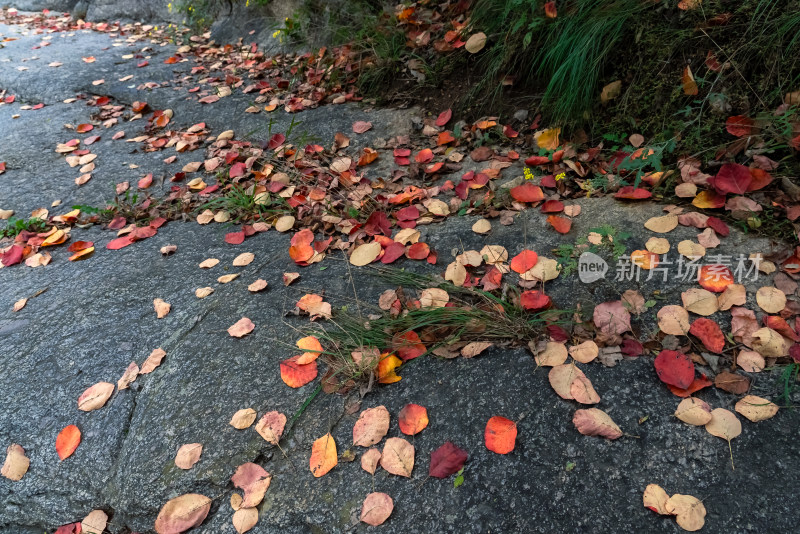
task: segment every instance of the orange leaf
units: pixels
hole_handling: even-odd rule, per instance
[[[318,358],[318,356],[322,353],[323,349],[318,339],[313,336],[307,336],[297,341],[297,347],[306,352],[302,355],[298,357],[297,363],[301,365],[309,364]]]
[[[381,355],[381,359],[376,370],[376,374],[378,378],[378,382],[384,384],[390,384],[401,380],[401,377],[396,374],[396,368],[401,366],[403,362],[402,360],[393,354],[385,353]]]
[[[281,379],[289,386],[293,388],[299,388],[309,383],[317,377],[318,371],[316,361],[303,365],[297,363],[301,356],[297,355],[290,358],[280,363]]]
[[[80,124],[76,127],[76,131],[79,133],[86,133],[92,130],[93,130],[94,126],[90,124]]]
[[[555,1],[550,1],[544,4],[545,13],[548,18],[557,18],[557,10]]]
[[[401,432],[407,435],[414,435],[420,432],[428,426],[429,421],[426,407],[415,404],[408,404],[398,413],[398,422]]]
[[[486,426],[484,435],[486,447],[490,450],[499,454],[507,454],[514,450],[517,433],[516,423],[504,417],[498,416],[494,416],[489,419]]]
[[[555,215],[551,215],[547,217],[547,222],[558,232],[562,234],[566,234],[570,231],[572,222],[571,219]]]
[[[697,95],[699,91],[693,75],[689,66],[686,66],[683,71],[682,82],[683,90],[686,95],[692,96]]]
[[[415,161],[422,164],[430,162],[433,158],[433,153],[431,149],[422,149],[415,157]]]
[[[437,140],[437,145],[441,146],[449,143],[456,140],[453,136],[450,131],[444,131],[439,134]]]
[[[511,260],[510,265],[511,270],[521,274],[526,272],[533,268],[538,263],[538,255],[536,252],[526,249],[521,252]]]
[[[716,293],[721,293],[730,285],[734,283],[733,275],[729,268],[723,265],[704,265],[700,268],[699,277],[699,283],[703,288]]]
[[[68,425],[58,434],[56,441],[56,450],[59,457],[62,461],[72,455],[80,443],[81,439],[81,433],[77,426],[73,425]]]
[[[313,476],[318,478],[323,476],[338,464],[338,457],[336,445],[333,436],[328,433],[317,440],[312,444],[312,452],[309,465]]]

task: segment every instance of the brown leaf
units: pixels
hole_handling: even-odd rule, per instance
[[[231,479],[235,487],[244,490],[244,497],[240,508],[249,508],[254,507],[261,503],[267,490],[270,485],[272,476],[262,467],[252,462],[248,462],[239,466]]]
[[[655,484],[649,484],[646,488],[643,495],[643,503],[645,507],[661,515],[671,515],[667,510],[667,504],[669,497],[661,487]]]
[[[595,342],[591,340],[588,340],[580,344],[569,348],[569,355],[575,360],[581,363],[588,363],[594,360],[599,355],[599,348]]]
[[[233,513],[232,522],[234,527],[239,534],[242,534],[249,531],[257,524],[259,516],[258,509],[254,507],[244,508],[240,508]]]
[[[136,362],[132,362],[126,369],[121,378],[118,380],[117,385],[118,390],[122,390],[127,389],[132,382],[138,377],[140,371],[138,366]]]
[[[695,531],[699,530],[703,527],[706,510],[701,501],[695,497],[687,495],[676,494],[671,496],[667,502],[666,507],[667,512],[676,516],[676,520],[679,526],[685,530],[690,531]]]
[[[102,510],[93,510],[86,516],[80,524],[81,528],[80,532],[83,534],[102,534],[106,529],[108,518],[107,514]]]
[[[747,377],[726,371],[724,371],[716,375],[714,383],[716,387],[723,390],[737,395],[745,393],[750,389],[750,381]]]

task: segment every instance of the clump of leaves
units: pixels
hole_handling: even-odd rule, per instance
[[[22,219],[11,217],[0,231],[0,238],[10,237],[11,238],[16,237],[19,233],[24,231],[33,232],[44,232],[46,228],[46,225],[44,220],[38,218]]]

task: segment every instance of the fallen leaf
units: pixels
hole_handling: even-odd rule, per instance
[[[287,421],[286,415],[276,411],[266,412],[256,425],[255,429],[259,435],[268,442],[274,445],[278,445]]]
[[[716,387],[725,391],[735,394],[742,394],[747,392],[750,388],[750,381],[748,378],[738,374],[727,371],[723,371],[716,375],[714,383]]]
[[[254,422],[257,416],[257,412],[253,408],[239,409],[232,417],[229,423],[230,425],[239,430],[249,428]]]
[[[267,288],[268,284],[266,280],[258,279],[252,283],[248,287],[249,292],[257,292],[261,291],[266,288]]]
[[[688,312],[683,307],[675,305],[668,305],[661,308],[657,313],[658,325],[661,331],[666,334],[679,336],[684,335],[689,331],[690,327]]]
[[[142,365],[139,374],[149,374],[159,366],[166,355],[166,353],[162,348],[154,349]]]
[[[727,286],[721,294],[717,296],[719,310],[726,311],[735,306],[740,306],[746,304],[746,290],[745,286],[738,284],[732,284]]]
[[[254,330],[255,326],[253,322],[247,317],[243,317],[233,325],[228,328],[228,332],[230,336],[240,338],[250,333]]]
[[[381,458],[381,467],[389,473],[410,478],[414,464],[415,449],[410,443],[401,438],[392,437],[387,439],[385,443]]]
[[[140,371],[138,366],[136,362],[132,362],[126,369],[123,374],[121,378],[117,381],[117,389],[122,390],[127,389],[132,382],[138,377]]]
[[[199,266],[200,268],[207,269],[211,268],[215,266],[219,263],[220,260],[215,258],[208,258],[200,263]]]
[[[731,411],[721,408],[716,408],[711,413],[712,419],[705,425],[705,429],[711,434],[717,437],[727,440],[729,445],[731,452],[731,462],[733,467],[732,449],[730,447],[730,441],[741,434],[742,429],[741,424],[737,417]]]
[[[353,429],[353,444],[359,446],[368,447],[377,443],[386,435],[389,429],[390,419],[390,415],[385,406],[380,406],[362,411]]]
[[[766,366],[765,358],[757,352],[748,350],[742,350],[736,357],[736,364],[746,372],[755,373],[763,371]]]
[[[80,525],[81,531],[80,529],[81,534],[101,534],[105,531],[108,521],[108,515],[102,510],[93,510],[83,519]]]
[[[643,495],[643,503],[645,507],[661,515],[672,515],[667,510],[666,505],[669,497],[661,487],[655,484],[649,484],[646,488]]]
[[[234,512],[232,519],[232,523],[234,527],[239,534],[243,534],[249,531],[257,524],[259,516],[258,509],[255,507],[242,507]]]
[[[157,314],[157,318],[161,319],[165,317],[170,311],[171,305],[162,299],[158,298],[153,301],[154,308]]]
[[[467,452],[459,448],[451,442],[448,441],[431,453],[431,459],[429,469],[429,476],[437,478],[445,478],[456,473],[462,469],[468,457]]]
[[[316,360],[304,365],[296,363],[300,356],[298,355],[283,361],[280,364],[281,378],[287,385],[293,388],[298,388],[303,386],[314,380],[317,376],[318,372]]]
[[[534,358],[538,366],[546,366],[551,367],[560,365],[567,361],[568,353],[565,345],[563,343],[553,342],[547,342],[544,350],[535,354]],[[533,349],[536,347],[530,347]]]
[[[88,412],[99,409],[104,406],[113,393],[115,388],[114,384],[107,382],[99,382],[85,390],[78,398],[78,409],[82,411]]]
[[[705,426],[711,419],[711,407],[704,401],[700,399],[692,397],[688,397],[680,402],[674,414],[678,419],[688,424],[696,426]]]
[[[375,241],[370,243],[363,244],[355,248],[351,254],[349,262],[353,265],[358,266],[364,266],[376,260],[382,251],[382,248],[379,242]]]
[[[337,448],[333,436],[328,433],[317,440],[312,444],[312,453],[310,459],[310,469],[314,477],[321,477],[327,473],[338,464]]]
[[[581,363],[588,363],[594,360],[599,355],[599,348],[595,342],[591,340],[588,340],[580,344],[569,348],[569,355],[575,360]]]
[[[747,395],[738,401],[735,406],[735,411],[739,413],[752,422],[757,422],[772,418],[777,414],[779,407],[775,404],[767,399],[752,395]]]
[[[619,335],[631,329],[630,322],[631,318],[629,313],[624,307],[621,301],[612,301],[599,304],[595,307],[593,314],[593,320],[596,327],[606,334]]]
[[[492,228],[491,222],[486,219],[482,218],[475,222],[472,227],[472,231],[476,233],[484,235],[490,232]]]
[[[707,318],[699,318],[693,322],[690,328],[689,333],[700,339],[706,349],[713,353],[719,354],[723,351],[725,344],[725,338],[719,325],[715,322]]]
[[[700,530],[703,526],[705,521],[706,509],[700,500],[695,497],[689,495],[675,494],[670,497],[666,504],[666,509],[669,514],[675,515],[677,524],[686,531],[695,531]]]
[[[249,508],[254,507],[261,503],[270,485],[272,477],[264,468],[257,464],[252,462],[246,462],[238,467],[231,479],[234,487],[244,490],[243,500],[240,507],[243,508]]]
[[[408,404],[398,413],[398,423],[400,431],[407,435],[416,435],[428,426],[429,421],[426,407],[415,404]]]
[[[675,229],[678,224],[678,217],[675,215],[667,215],[648,219],[644,224],[645,228],[657,233],[667,233]]]
[[[77,426],[73,425],[69,425],[60,431],[56,439],[56,450],[60,459],[64,460],[73,454],[79,445],[81,440],[81,433]]]
[[[470,36],[466,42],[464,47],[469,53],[474,54],[482,50],[485,46],[487,38],[486,34],[482,32],[478,32]]]
[[[156,519],[154,527],[158,534],[180,534],[202,523],[210,511],[212,500],[204,495],[196,494],[185,494],[168,501],[161,509]]]
[[[517,433],[517,427],[515,422],[501,416],[494,416],[489,419],[485,428],[484,437],[486,448],[498,454],[507,454],[514,450]]]
[[[759,306],[766,312],[772,314],[776,314],[780,312],[785,308],[787,300],[785,295],[782,291],[775,287],[761,287],[756,294],[756,300]]]
[[[366,497],[363,503],[359,520],[373,526],[378,526],[384,523],[389,517],[393,510],[393,502],[390,496],[384,493],[378,492],[373,492]]]
[[[241,267],[249,265],[254,259],[254,253],[243,253],[239,255],[233,260],[232,265],[235,267]]]
[[[221,276],[217,278],[218,283],[222,284],[226,284],[232,281],[240,276],[240,273],[233,273],[235,274],[230,274]]]
[[[177,452],[174,462],[177,467],[184,470],[187,470],[194,466],[199,460],[203,449],[203,445],[199,443],[193,443],[191,444],[185,444],[181,446]]]
[[[578,431],[584,435],[604,437],[612,440],[621,437],[623,434],[620,428],[614,422],[606,412],[596,408],[578,409],[573,416],[573,423]]]
[[[30,464],[30,460],[25,454],[24,448],[17,444],[12,444],[8,446],[5,460],[0,473],[3,476],[12,481],[18,481],[22,479],[27,472]]]
[[[662,350],[655,359],[654,363],[657,374],[660,380],[665,383],[684,389],[688,388],[692,383],[694,379],[694,365],[689,357],[685,354],[672,350]]]

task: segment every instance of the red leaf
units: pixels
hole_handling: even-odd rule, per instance
[[[720,169],[717,174],[713,179],[713,187],[721,194],[733,193],[734,194],[744,194],[748,189],[753,179],[749,168],[743,165],[732,163],[726,163]]]
[[[636,200],[647,199],[652,197],[652,193],[646,189],[640,188],[635,188],[632,186],[624,186],[615,194],[615,198],[620,199],[625,199]]]
[[[283,133],[275,133],[270,139],[268,143],[268,148],[273,150],[284,144],[286,137]]]
[[[741,116],[732,116],[727,119],[726,124],[726,128],[727,132],[736,137],[741,137],[750,135],[754,124],[753,120],[748,117],[739,115]]]
[[[431,453],[431,461],[429,469],[429,476],[437,478],[445,478],[458,472],[464,465],[468,457],[467,453],[449,441]]]
[[[692,324],[690,328],[689,333],[699,338],[708,351],[719,354],[724,349],[725,343],[724,335],[717,323],[707,318],[698,318]]]
[[[127,246],[133,243],[133,241],[129,235],[127,235],[112,240],[105,246],[109,250],[118,250]]]
[[[561,201],[555,200],[547,200],[542,204],[541,209],[542,213],[561,213],[564,209],[564,205]]]
[[[234,245],[238,245],[244,242],[245,236],[245,231],[240,231],[236,232],[227,233],[224,238],[225,242]]]
[[[395,335],[392,341],[394,349],[396,352],[398,357],[405,361],[411,360],[420,356],[426,352],[426,348],[417,334],[413,331],[409,331],[404,333]]]
[[[107,227],[112,230],[118,230],[124,227],[127,223],[125,217],[119,216],[111,220]]]
[[[524,161],[527,166],[536,166],[545,164],[550,163],[550,159],[545,156],[531,156]]]
[[[694,380],[694,365],[688,356],[682,353],[671,350],[662,350],[655,359],[654,363],[659,379],[663,382],[684,389],[688,388]]]
[[[707,219],[706,223],[708,227],[712,228],[716,233],[724,237],[729,235],[730,231],[729,228],[723,221],[716,217],[711,216]]]
[[[244,176],[246,169],[245,164],[241,162],[237,162],[230,167],[229,174],[230,178],[235,178],[239,177]]]
[[[153,181],[153,176],[151,172],[139,180],[137,184],[138,188],[143,189],[145,189],[151,186]]]
[[[544,200],[544,195],[540,187],[537,186],[530,183],[525,183],[510,190],[510,193],[513,199],[519,202],[532,203]]]
[[[570,231],[572,222],[571,219],[559,216],[553,215],[547,216],[547,222],[558,232],[562,234],[566,234]]]
[[[57,528],[54,534],[81,534],[81,522],[75,522],[75,523],[63,525]]]
[[[402,243],[394,242],[384,249],[384,254],[380,259],[381,263],[386,264],[392,263],[404,255],[406,250],[405,246]]]
[[[426,148],[420,151],[415,157],[415,161],[422,164],[430,162],[433,158],[433,153],[431,149]]]
[[[750,172],[753,180],[747,190],[749,192],[759,190],[769,185],[772,181],[772,177],[769,173],[762,169],[758,168],[750,168]]]
[[[550,1],[544,4],[545,13],[548,18],[556,18],[557,14],[556,1]]]
[[[520,305],[525,309],[531,311],[540,311],[549,308],[552,304],[550,297],[537,290],[530,290],[522,293],[520,297]]]
[[[447,109],[439,114],[435,122],[436,126],[443,126],[449,122],[452,116],[452,109]]]
[[[12,245],[0,258],[0,263],[7,267],[21,262],[23,256],[24,250],[22,246],[16,245]]]
[[[280,363],[280,371],[282,380],[289,386],[293,388],[298,388],[303,386],[314,380],[318,374],[317,364],[316,360],[306,364],[298,364],[297,361],[302,355],[297,355],[285,360]]]

